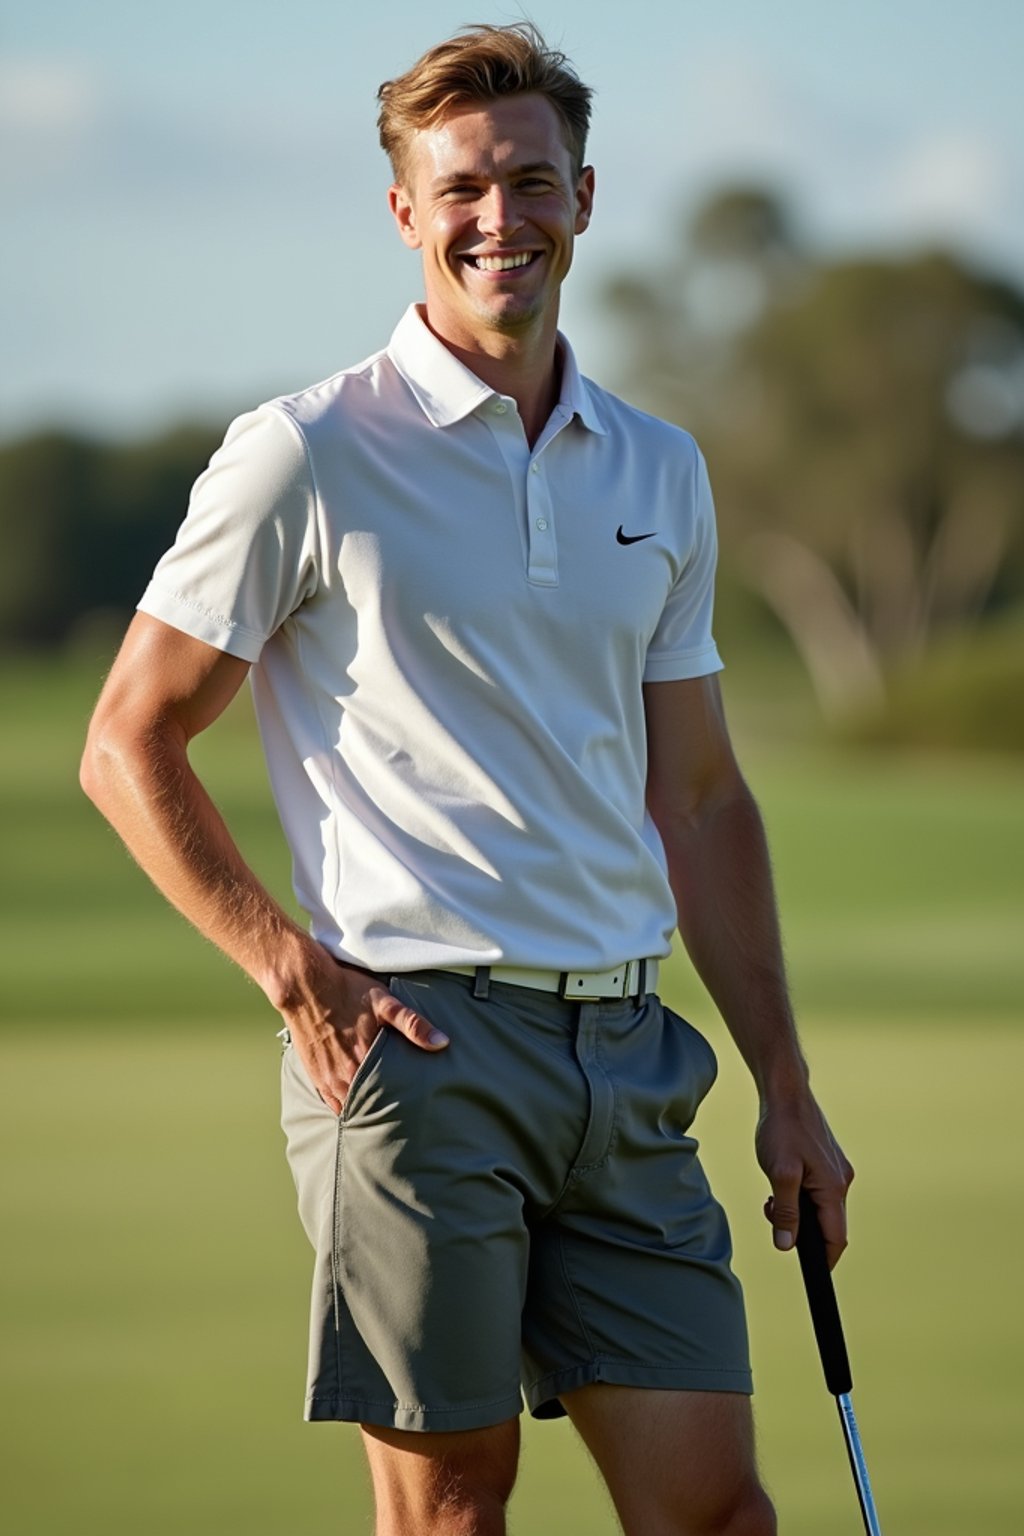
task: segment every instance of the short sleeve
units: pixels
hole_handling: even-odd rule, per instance
[[[669,681],[699,677],[721,670],[723,666],[712,633],[714,586],[717,558],[717,538],[713,500],[704,457],[693,444],[694,461],[688,496],[690,517],[683,520],[689,531],[690,547],[679,574],[671,590],[648,649],[644,674],[644,682]]]
[[[193,487],[187,511],[174,543],[159,562],[137,608],[221,650],[251,662],[256,662],[265,642],[314,591],[318,580],[316,495],[303,438],[295,422],[272,404],[233,420],[222,445]]]

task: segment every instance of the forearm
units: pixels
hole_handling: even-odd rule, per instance
[[[303,990],[303,973],[321,962],[317,946],[273,898],[246,863],[214,803],[190,766],[185,739],[165,726],[152,726],[144,732],[111,731],[98,721],[90,735],[82,765],[82,786],[161,893],[204,935],[233,960],[261,987],[275,1007],[286,1008],[290,994]]]
[[[744,782],[739,777],[729,790],[692,814],[663,817],[661,827],[677,909],[680,934],[695,965],[753,1075],[762,1100],[806,1091],[808,1079],[790,1004],[768,848],[760,812]]]
[[[767,1209],[778,1248],[791,1247],[799,1224],[799,1189],[807,1187],[815,1199],[833,1264],[846,1242],[844,1202],[852,1171],[812,1094],[790,1006],[767,843],[759,811],[737,765],[729,741],[717,682],[713,677],[649,685],[645,689],[649,759],[647,802],[664,844],[682,939],[753,1075],[761,1098],[756,1140],[757,1156],[773,1187]]]

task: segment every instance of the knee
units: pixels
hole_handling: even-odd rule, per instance
[[[654,1529],[666,1536],[777,1536],[777,1523],[773,1504],[759,1484],[739,1492],[727,1503],[721,1503],[714,1509],[706,1507],[699,1513],[692,1508],[674,1516],[662,1526],[647,1526],[643,1536],[651,1536]]]
[[[395,1432],[364,1429],[373,1479],[376,1508],[375,1536],[469,1536],[505,1536],[505,1508],[516,1479],[519,1425],[513,1421],[508,1425],[461,1435],[414,1436]]]
[[[392,1508],[388,1513],[378,1509],[378,1532],[383,1536],[405,1536],[414,1530],[418,1536],[506,1536],[505,1509],[508,1495],[461,1481],[458,1485],[430,1495],[407,1499],[399,1509]]]
[[[491,1468],[482,1475],[475,1469],[469,1473],[462,1469],[447,1477],[442,1476],[427,1493],[420,1506],[420,1521],[413,1528],[427,1536],[505,1536],[505,1510],[514,1482],[514,1474]]]
[[[677,1507],[670,1514],[667,1510],[661,1517],[648,1512],[641,1517],[626,1520],[623,1527],[628,1536],[777,1536],[777,1522],[773,1504],[761,1486],[755,1483],[749,1490],[738,1491],[727,1503],[719,1503],[713,1508],[705,1507],[699,1512],[692,1508]]]
[[[748,1492],[740,1504],[735,1507],[723,1523],[708,1529],[706,1536],[777,1536],[777,1522],[773,1504],[764,1490],[759,1485]]]

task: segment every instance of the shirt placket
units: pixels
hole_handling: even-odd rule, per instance
[[[526,502],[528,545],[528,579],[534,584],[551,586],[558,585],[557,548],[555,518],[545,467],[544,455],[542,450],[531,458],[526,479]]]
[[[557,532],[555,513],[547,473],[548,451],[554,439],[565,424],[564,413],[558,407],[531,453],[514,402],[504,397],[495,397],[487,407],[488,423],[500,449],[512,482],[517,510],[525,525],[527,569],[527,578],[531,584],[542,586],[558,586]]]

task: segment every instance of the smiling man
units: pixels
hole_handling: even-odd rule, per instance
[[[400,233],[409,247],[422,251],[428,325],[450,350],[495,388],[528,379],[533,396],[524,423],[527,439],[537,438],[556,402],[558,294],[572,261],[574,239],[587,228],[593,196],[593,170],[576,163],[558,110],[550,98],[534,91],[451,108],[441,121],[403,130],[387,116],[400,83],[386,95],[383,122],[398,179],[388,194]],[[481,358],[489,359],[488,372],[481,371]]]
[[[158,565],[96,709],[83,764],[83,784],[169,899],[255,979],[284,1020],[283,1119],[303,1223],[316,1251],[306,1417],[360,1423],[375,1487],[378,1536],[496,1536],[517,1471],[520,1394],[538,1418],[568,1414],[598,1463],[628,1536],[766,1536],[776,1524],[755,1468],[746,1331],[726,1225],[686,1132],[716,1070],[708,1041],[658,999],[656,973],[676,926],[753,1074],[761,1099],[756,1151],[773,1190],[766,1207],[779,1249],[793,1247],[801,1185],[813,1195],[834,1263],[845,1245],[845,1196],[852,1173],[812,1095],[789,1008],[763,826],[730,747],[715,676],[720,665],[711,630],[716,531],[704,460],[686,432],[637,412],[581,376],[557,321],[560,289],[593,209],[594,173],[584,162],[591,93],[530,26],[468,28],[381,89],[380,134],[395,174],[388,200],[402,240],[422,257],[426,302],[409,308],[384,352],[238,419],[196,487],[176,543]],[[188,761],[189,742],[221,714],[248,674],[308,932],[293,922],[250,871]]]

